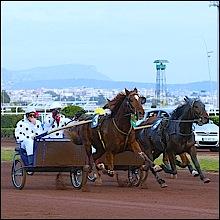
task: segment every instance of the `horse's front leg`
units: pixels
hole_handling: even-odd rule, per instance
[[[171,174],[173,178],[177,178],[177,170],[175,160],[176,160],[176,156],[173,152],[169,152],[168,155],[171,168],[172,171],[168,173],[172,173]]]
[[[197,151],[195,146],[192,146],[190,149],[189,153],[193,162],[194,165],[199,173],[200,179],[203,180],[204,183],[209,183],[210,181],[210,179],[204,176],[203,172],[201,170],[200,165],[197,158]]]
[[[147,173],[148,172],[149,168],[155,177],[158,183],[160,184],[161,188],[167,187],[167,183],[166,185],[165,180],[162,179],[157,172],[160,171],[156,168],[159,167],[159,169],[161,169],[158,165],[154,165],[154,164],[150,158],[142,151],[141,150],[140,146],[139,146],[138,142],[134,141],[136,142],[133,142],[131,146],[134,153],[135,153],[141,157],[145,162],[145,166],[144,171],[145,169]]]
[[[170,163],[169,162],[169,158],[167,152],[165,152],[167,151],[163,152],[163,162],[167,169],[170,170],[171,170]]]
[[[193,167],[190,163],[190,162],[186,154],[187,153],[183,153],[179,155],[181,159],[182,162],[180,162],[180,161],[176,159],[176,163],[179,167],[183,168],[187,167],[190,172],[194,177],[199,175],[199,174]]]

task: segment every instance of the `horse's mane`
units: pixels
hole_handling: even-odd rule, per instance
[[[171,119],[179,119],[180,117],[181,116],[182,116],[185,110],[189,103],[190,102],[184,102],[184,103],[179,105],[171,114]]]
[[[120,106],[124,100],[126,96],[126,94],[122,92],[121,92],[117,94],[116,97],[111,100],[108,101],[108,106],[112,113],[112,116],[116,114]]]

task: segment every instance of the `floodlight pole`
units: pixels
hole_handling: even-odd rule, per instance
[[[219,1],[210,1],[209,7],[214,6],[218,7],[217,8],[217,106],[219,109]]]

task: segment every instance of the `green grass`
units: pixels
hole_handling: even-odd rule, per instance
[[[210,171],[219,172],[219,159],[213,159],[205,158],[201,158],[200,160],[199,158],[200,165],[202,170],[206,171]]]
[[[219,172],[219,160],[218,156],[215,158],[208,156],[198,156],[198,161],[199,159],[200,166],[203,171],[206,171]],[[1,161],[12,161],[14,153],[14,149],[3,149],[5,148],[1,149]],[[156,165],[157,164],[161,164],[162,162],[162,154],[160,157],[155,160]],[[182,169],[178,167],[176,167],[179,169]]]
[[[201,170],[206,171],[219,172],[219,160],[218,156],[215,158],[208,156],[198,156],[198,160],[200,164]],[[155,160],[156,165],[157,164],[161,164],[162,162],[162,154],[160,157]],[[183,168],[179,168],[177,165],[177,169],[181,169]],[[190,159],[190,161],[192,165],[192,161]]]

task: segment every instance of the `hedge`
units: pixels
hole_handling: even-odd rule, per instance
[[[219,116],[210,116],[210,118],[213,122],[215,124],[219,126]]]
[[[22,113],[21,115],[1,115],[1,128],[15,128],[18,121],[19,121],[24,117]]]
[[[17,122],[23,118],[23,115],[2,115],[1,118],[1,138],[14,138],[14,132]],[[73,115],[79,110],[81,110],[81,108],[72,108],[66,107],[66,113],[65,111],[63,112],[66,116],[67,118],[70,114],[71,116]],[[214,123],[215,124],[219,126],[219,116],[211,116],[210,118]]]
[[[14,133],[15,128],[1,128],[1,138],[8,138],[12,139],[15,138]]]

